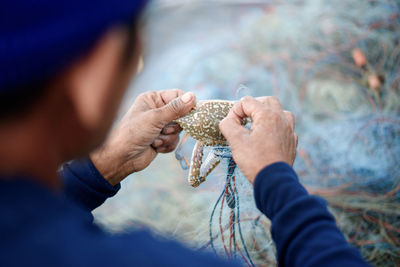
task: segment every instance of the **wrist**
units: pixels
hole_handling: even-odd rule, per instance
[[[283,162],[289,165],[290,165],[287,161],[282,159],[278,157],[274,157],[276,158],[267,159],[263,158],[262,160],[257,161],[253,161],[253,166],[248,169],[252,170],[252,171],[249,176],[248,179],[251,183],[252,184],[254,185],[256,179],[258,174],[264,169],[276,163]]]
[[[309,194],[299,182],[297,175],[291,166],[285,162],[276,162],[269,165],[262,169],[257,175],[254,184],[254,195],[257,208],[265,214],[269,218],[272,220],[277,212],[283,208],[288,203],[297,198]]]
[[[108,149],[104,147],[100,147],[100,148],[92,152],[89,156],[93,163],[96,168],[103,177],[113,186],[119,184],[129,173],[125,174],[124,169],[124,163],[117,155],[117,154],[112,152],[112,148]]]

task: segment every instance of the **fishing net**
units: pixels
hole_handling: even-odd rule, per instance
[[[295,114],[299,145],[294,168],[309,192],[325,198],[341,229],[350,243],[360,249],[365,259],[377,266],[395,266],[400,264],[400,169],[400,87],[399,2],[392,0],[358,0],[230,1],[155,1],[146,13],[144,69],[126,96],[125,109],[138,92],[157,89],[178,88],[194,91],[199,99],[223,99],[236,100],[245,95],[276,95],[282,102],[284,107]],[[187,172],[182,170],[174,155],[162,155],[144,172],[135,174],[125,180],[120,194],[95,212],[97,221],[113,231],[120,231],[132,226],[151,225],[155,230],[181,240],[196,249],[211,249],[221,256],[240,258],[246,265],[276,265],[275,250],[269,233],[270,221],[255,208],[252,188],[237,168],[230,172],[230,160],[227,156],[198,189],[191,189],[186,182]],[[194,142],[190,139],[181,153],[190,157]]]

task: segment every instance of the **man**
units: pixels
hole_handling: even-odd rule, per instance
[[[181,128],[170,122],[187,113],[195,104],[195,95],[178,90],[144,93],[137,98],[129,111],[103,142],[110,127],[130,77],[135,70],[141,49],[136,20],[145,1],[72,0],[64,1],[36,0],[14,0],[2,4],[0,11],[0,147],[0,263],[5,266],[182,266],[232,266],[240,263],[224,261],[211,254],[192,251],[173,241],[159,240],[146,231],[137,231],[128,234],[110,235],[95,225],[90,212],[119,191],[121,181],[128,175],[146,168],[158,153],[168,153],[175,149]],[[247,97],[237,103],[220,125],[220,129],[229,142],[235,161],[248,180],[254,184],[256,206],[272,220],[272,233],[276,244],[279,264],[291,266],[366,265],[357,250],[350,247],[336,226],[323,201],[308,194],[300,184],[291,166],[295,158],[297,138],[294,132],[294,119],[292,114],[283,110],[278,100],[272,97],[251,98]],[[251,117],[253,122],[252,130],[246,130],[239,122],[245,117]],[[58,177],[57,172],[63,163],[79,157],[84,159],[63,165]]]

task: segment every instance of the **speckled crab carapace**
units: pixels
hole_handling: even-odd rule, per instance
[[[188,181],[191,186],[196,187],[205,181],[208,174],[219,164],[220,160],[217,153],[212,153],[203,164],[203,150],[205,146],[215,147],[225,147],[229,145],[219,129],[219,124],[221,120],[225,118],[234,104],[234,101],[222,100],[207,100],[198,102],[194,108],[189,113],[174,121],[179,124],[186,133],[197,141],[193,150],[190,165]],[[249,120],[244,120],[242,124],[244,125]]]

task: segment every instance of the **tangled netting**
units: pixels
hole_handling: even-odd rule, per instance
[[[399,0],[305,0],[283,1],[193,1],[158,1],[148,11],[145,44],[149,51],[144,57],[144,69],[134,86],[144,91],[172,87],[194,91],[200,99],[236,99],[244,94],[278,96],[286,109],[295,113],[299,138],[298,155],[294,166],[302,182],[310,192],[326,199],[341,229],[350,243],[358,247],[367,261],[377,266],[396,266],[400,264],[400,49],[399,39],[400,35]],[[269,231],[270,223],[255,207],[251,187],[237,168],[233,169],[228,156],[201,187],[186,194],[184,189],[180,190],[181,198],[174,198],[174,204],[191,206],[173,227],[157,224],[156,228],[188,241],[193,247],[214,249],[218,254],[241,259],[249,265],[276,265],[275,250]],[[180,173],[178,182],[167,188],[181,188],[186,174]],[[240,84],[250,89],[236,91]],[[191,146],[187,144],[186,153],[190,155]],[[171,159],[167,164],[178,164]]]

